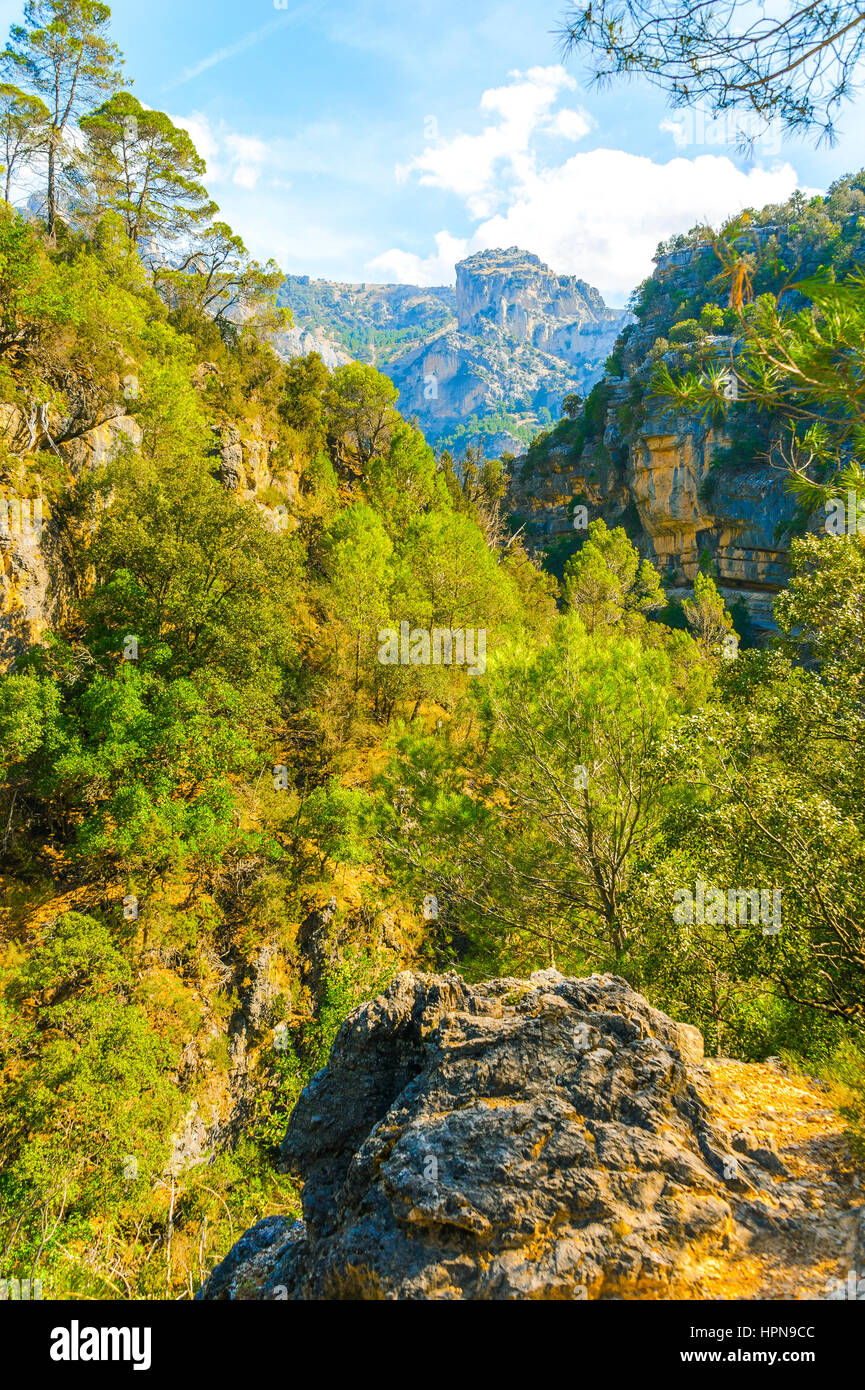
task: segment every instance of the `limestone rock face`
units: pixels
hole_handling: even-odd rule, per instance
[[[515,461],[508,505],[519,523],[524,523],[527,544],[537,551],[574,534],[574,507],[585,504],[589,521],[602,516],[609,525],[625,524],[641,550],[661,572],[669,598],[687,597],[702,561],[707,555],[715,567],[718,587],[727,603],[743,602],[757,637],[774,629],[772,601],[786,582],[789,540],[783,529],[793,515],[795,502],[785,487],[784,473],[760,461],[736,470],[712,469],[716,454],[730,442],[723,431],[690,417],[650,414],[623,440],[615,412],[611,409],[602,445],[586,448],[578,458],[566,448],[550,451],[541,472],[527,472],[524,459]]]
[[[796,506],[781,469],[771,467],[760,454],[730,466],[720,456],[733,442],[727,428],[694,415],[665,411],[644,393],[639,410],[633,410],[633,385],[645,386],[651,368],[640,358],[642,329],[628,337],[628,351],[637,365],[624,379],[604,378],[605,418],[602,431],[576,450],[562,444],[549,448],[539,465],[528,455],[515,459],[510,481],[508,507],[517,524],[524,525],[526,544],[535,552],[574,536],[576,505],[586,506],[589,522],[601,516],[610,526],[624,525],[640,550],[659,569],[669,599],[687,597],[700,566],[708,557],[719,589],[727,604],[741,603],[747,611],[757,641],[774,631],[773,599],[786,582],[791,523]]]
[[[504,978],[473,986],[456,976],[399,975],[383,995],[354,1011],[340,1029],[327,1067],[304,1090],[292,1115],[281,1153],[286,1166],[303,1180],[303,1223],[270,1217],[249,1231],[210,1276],[199,1298],[499,1299],[658,1296],[689,1262],[724,1246],[731,1232],[731,1194],[749,1185],[750,1163],[716,1132],[697,1087],[703,1052],[701,1034],[657,1011],[618,977],[565,978],[549,969],[524,982]]]
[[[458,326],[462,332],[476,332],[482,323],[497,324],[503,333],[570,361],[577,361],[584,353],[580,338],[585,329],[619,327],[623,315],[608,308],[597,290],[573,276],[558,276],[534,254],[512,247],[507,249],[478,252],[456,266],[456,303]]]
[[[626,315],[607,307],[597,290],[573,276],[558,276],[535,255],[516,248],[479,252],[456,266],[456,325],[448,325],[420,344],[394,357],[386,370],[400,390],[400,410],[417,418],[430,440],[442,438],[454,426],[499,409],[538,429],[538,411],[549,410],[554,419],[560,412],[563,396],[572,391],[586,392],[599,376]],[[486,436],[478,439],[487,457],[521,448],[519,437]]]
[[[14,488],[3,488],[0,502],[0,670],[8,669],[17,656],[28,650],[52,624],[61,621],[74,594],[75,577],[68,562],[69,534],[61,519],[51,515],[38,482],[32,497],[19,497]],[[125,448],[139,448],[142,434],[137,421],[117,407],[115,413],[97,424],[81,429],[77,416],[62,418],[48,409],[29,418],[16,406],[0,403],[0,433],[5,441],[19,448],[23,457],[41,450],[56,452],[74,476],[109,461]]]
[[[229,492],[236,493],[240,499],[250,500],[255,498],[257,493],[271,484],[273,477],[270,465],[275,441],[264,436],[259,418],[254,418],[247,424],[243,436],[237,425],[230,421],[211,426],[214,437],[213,455],[218,459],[218,474],[220,482]],[[285,490],[289,498],[294,496],[296,489],[296,475],[291,473]]]
[[[702,556],[707,553],[716,567],[718,587],[728,603],[742,600],[757,634],[773,629],[772,600],[785,581],[789,541],[779,537],[778,529],[793,516],[794,505],[781,472],[758,460],[745,469],[711,471],[715,452],[729,442],[723,432],[689,419],[648,416],[630,447],[627,473],[629,489],[647,540],[646,552],[663,574],[674,572],[690,586],[699,569]],[[691,590],[673,585],[667,586],[671,597],[683,596]]]
[[[320,326],[313,329],[300,327],[294,327],[282,331],[274,337],[274,347],[282,357],[288,360],[315,352],[319,355],[327,368],[332,370],[352,360],[350,354],[340,347],[337,341]]]
[[[0,529],[0,670],[6,670],[18,655],[27,650],[39,637],[47,625],[50,615],[58,605],[57,583],[52,583],[52,574],[61,572],[50,558],[56,537],[44,526],[34,527],[31,514],[31,525],[25,530],[8,524]]]

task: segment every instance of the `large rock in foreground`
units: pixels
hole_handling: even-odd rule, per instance
[[[458,976],[399,975],[383,995],[353,1012],[339,1032],[327,1067],[305,1089],[291,1117],[282,1152],[287,1166],[304,1180],[303,1223],[268,1217],[247,1233],[210,1277],[200,1298],[557,1298],[658,1296],[687,1259],[724,1245],[731,1229],[731,1190],[748,1184],[746,1162],[726,1153],[691,1077],[703,1058],[701,1035],[652,1008],[621,979],[605,975],[573,980],[547,970],[524,982],[505,978],[470,987]]]

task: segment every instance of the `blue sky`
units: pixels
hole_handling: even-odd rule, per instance
[[[660,94],[639,83],[620,84],[603,93],[587,89],[579,62],[562,67],[554,31],[562,10],[556,0],[302,0],[278,9],[272,0],[241,4],[218,0],[119,0],[112,6],[114,37],[125,53],[136,96],[188,126],[208,164],[208,189],[256,256],[274,256],[285,271],[349,280],[451,281],[455,259],[486,246],[518,244],[543,256],[557,271],[580,274],[618,305],[647,272],[657,240],[701,220],[715,221],[741,207],[784,199],[796,185],[818,190],[864,161],[865,99],[846,108],[839,144],[829,151],[765,134],[750,162],[737,155],[733,129],[707,126],[700,113],[670,113]],[[20,3],[0,0],[3,30],[20,15]]]

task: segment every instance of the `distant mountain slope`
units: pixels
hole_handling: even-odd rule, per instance
[[[296,329],[322,333],[325,339],[337,352],[342,351],[348,358],[374,364],[382,370],[393,354],[407,345],[413,345],[455,318],[455,289],[450,286],[426,288],[397,284],[350,284],[290,275],[286,278],[278,296],[278,303],[290,307]]]
[[[287,357],[316,348],[334,366],[343,353],[377,366],[399,386],[401,412],[416,418],[432,443],[461,450],[468,444],[480,444],[487,456],[521,449],[542,429],[560,415],[563,397],[571,391],[586,392],[597,379],[627,315],[607,306],[596,289],[573,276],[558,276],[535,255],[515,247],[477,253],[456,266],[456,286],[424,288],[400,285],[350,285],[295,276],[286,278],[279,300],[291,308],[296,328],[279,340],[279,348]]]

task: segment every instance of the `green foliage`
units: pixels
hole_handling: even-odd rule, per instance
[[[521,970],[556,961],[571,969],[612,967],[626,945],[622,911],[632,854],[651,839],[666,795],[667,778],[657,754],[675,713],[694,698],[696,666],[688,639],[645,645],[635,636],[587,633],[576,614],[561,619],[551,643],[533,652],[515,647],[501,654],[475,700],[483,736],[479,748],[467,733],[434,743],[413,734],[402,737],[391,777],[383,834],[393,862],[403,868],[418,892],[433,887],[446,908],[442,925],[471,938],[473,967],[489,971],[517,961]]]
[[[669,342],[674,345],[678,345],[693,342],[702,336],[702,330],[701,323],[691,317],[675,323],[669,330]]]
[[[215,220],[197,234],[192,247],[177,265],[160,264],[154,267],[154,281],[169,303],[178,322],[183,324],[190,315],[207,315],[228,337],[238,333],[237,320],[242,309],[247,311],[240,320],[247,335],[254,326],[261,330],[274,330],[285,326],[289,321],[286,311],[276,306],[276,294],[283,276],[273,260],[263,265],[251,259],[241,238],[224,222]],[[190,198],[196,198],[196,192],[192,186],[185,193]]]
[[[398,391],[391,381],[372,367],[357,363],[350,363],[336,369],[330,382],[327,398],[328,425],[342,457],[355,458],[360,468],[365,469],[374,455],[387,447],[398,418],[395,409]]]
[[[314,456],[324,447],[326,435],[324,396],[329,380],[329,374],[319,354],[312,352],[303,357],[294,358],[285,365],[284,384],[278,412],[285,422],[299,437],[303,448],[310,457]]]
[[[711,576],[699,572],[695,577],[693,598],[682,600],[682,609],[688,625],[705,656],[720,656],[724,650],[724,640],[733,629],[733,622]]]
[[[4,992],[3,1047],[7,1066],[2,1101],[6,1120],[0,1154],[0,1214],[12,1233],[6,1254],[13,1266],[38,1269],[41,1261],[51,1275],[63,1262],[65,1241],[95,1233],[106,1212],[127,1200],[130,1181],[146,1183],[159,1172],[172,1124],[178,1119],[179,1097],[167,1074],[174,1060],[135,997],[131,967],[121,945],[98,919],[71,912],[48,929],[21,966],[8,976]]]
[[[206,168],[186,130],[178,129],[165,114],[145,107],[131,94],[120,91],[79,123],[85,137],[80,176],[98,215],[114,210],[122,216],[127,237],[134,245],[139,238],[160,236],[170,241],[188,232],[216,211],[201,182]]]
[[[279,271],[255,264],[229,226],[212,220],[197,152],[168,118],[116,90],[102,6],[44,2],[13,40],[32,89],[54,62],[69,93],[71,53],[92,66],[73,222],[54,239],[0,206],[0,399],[8,425],[0,458],[3,481],[42,489],[64,583],[50,629],[0,679],[0,810],[5,892],[0,971],[3,1132],[0,1207],[9,1266],[43,1274],[61,1297],[186,1297],[242,1230],[263,1215],[299,1208],[295,1189],[274,1162],[296,1096],[324,1063],[342,1020],[407,961],[508,975],[543,966],[624,972],[656,1002],[704,1028],[711,1047],[756,1057],[788,1047],[837,1066],[853,1131],[861,1133],[865,567],[859,536],[808,536],[794,544],[792,582],[777,603],[779,642],[723,662],[732,623],[712,578],[700,573],[673,629],[664,625],[662,579],[629,538],[640,517],[565,538],[547,561],[563,575],[563,595],[502,524],[507,472],[472,445],[437,459],[419,431],[397,413],[395,387],[367,362],[328,371],[317,354],[280,363],[267,338],[281,324]],[[647,353],[718,376],[727,351],[750,401],[720,467],[753,458],[767,411],[793,420],[803,500],[814,510],[828,487],[859,486],[862,283],[848,273],[861,249],[862,179],[843,181],[815,204],[796,199],[745,234],[737,221],[721,231],[732,268],[749,255],[756,301],[740,315],[716,303],[717,255],[694,234],[695,284],[649,281],[610,361],[631,389],[600,384],[530,445],[527,468],[543,470],[562,445],[614,467],[624,451],[603,446],[611,408],[633,429],[644,409]],[[698,880],[718,889],[749,885],[782,895],[782,932],[674,917],[675,894]],[[478,668],[380,660],[382,628],[482,630],[487,658]],[[0,90],[0,132],[17,160],[23,102],[41,140],[43,119],[33,92]],[[411,328],[379,316],[370,287],[369,343],[393,348]],[[145,235],[172,247],[150,281],[135,243]],[[504,409],[468,431],[534,429]],[[307,940],[317,922],[331,962],[322,977]],[[112,441],[102,457],[78,452],[97,429]],[[48,421],[52,446],[38,449],[25,423]],[[820,254],[837,276],[794,277]],[[305,311],[314,292],[294,277],[291,301]],[[418,905],[432,891],[439,919],[423,923]]]
[[[564,589],[566,601],[580,616],[589,632],[623,623],[629,627],[635,619],[663,607],[665,599],[659,575],[648,560],[640,561],[638,553],[621,527],[609,530],[602,518],[590,523],[587,537],[579,551],[565,566]]]

